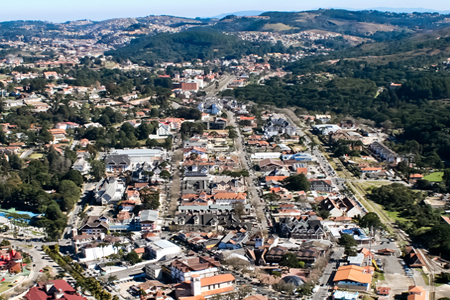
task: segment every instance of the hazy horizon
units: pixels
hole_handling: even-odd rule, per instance
[[[54,0],[43,0],[39,1],[23,0],[20,6],[13,2],[5,3],[0,12],[0,21],[29,20],[35,20],[55,22],[62,22],[88,19],[94,21],[118,18],[143,17],[150,15],[167,15],[192,18],[199,17],[206,18],[244,11],[301,11],[322,8],[339,8],[353,10],[359,10],[379,8],[391,10],[395,12],[416,10],[421,11],[450,11],[450,1],[437,0],[431,4],[416,0],[407,1],[403,0],[391,1],[383,0],[373,1],[369,3],[353,0],[342,0],[335,6],[336,1],[326,0],[318,0],[313,3],[300,0],[286,0],[275,3],[271,1],[263,0],[256,1],[252,0],[244,1],[230,0],[226,2],[212,3],[205,0],[195,0],[189,1],[174,0],[167,4],[167,2],[151,0],[130,0],[125,2],[117,0],[97,0],[93,1],[83,0],[74,1],[68,0],[62,2]]]

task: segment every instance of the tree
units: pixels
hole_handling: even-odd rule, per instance
[[[73,182],[78,186],[81,186],[83,183],[83,177],[79,171],[71,169],[61,178],[64,180],[69,180]]]
[[[275,193],[267,193],[262,196],[262,197],[265,201],[270,202],[276,202],[281,200],[281,196]]]
[[[66,211],[68,211],[72,209],[74,205],[79,199],[81,193],[80,189],[73,181],[67,180],[63,180],[60,184],[58,191],[62,198],[62,203],[61,208]]]
[[[290,252],[284,254],[279,264],[282,266],[285,266],[291,268],[304,268],[305,264],[304,262],[298,260],[295,254]]]
[[[273,289],[279,292],[285,292],[289,295],[291,295],[294,293],[295,287],[292,283],[286,283],[285,281],[281,280],[277,283],[272,285]]]
[[[144,188],[139,191],[141,200],[142,202],[141,208],[144,210],[151,209],[149,210],[154,210],[159,208],[160,204],[159,197],[159,191],[152,191],[148,188]]]
[[[95,181],[100,181],[100,179],[104,176],[106,172],[105,167],[106,169],[105,164],[103,161],[97,160],[93,160],[91,163],[91,168],[90,173],[94,178]]]
[[[357,243],[352,235],[347,234],[343,234],[340,239],[339,238],[338,244],[344,247],[345,250],[344,251],[345,255],[349,256],[353,256],[356,255],[356,251],[355,248],[357,245]]]
[[[12,244],[7,240],[5,239],[4,238],[0,244],[0,246],[2,246],[3,247],[4,246],[8,246]]]
[[[233,209],[234,213],[239,217],[240,220],[241,216],[245,214],[245,206],[242,202],[238,201],[237,201],[232,204]]]
[[[128,253],[125,257],[125,260],[129,262],[132,265],[134,265],[140,262],[141,260],[138,255],[133,249],[132,251]]]
[[[361,218],[361,220],[359,223],[360,226],[366,228],[372,228],[375,230],[382,229],[384,226],[379,217],[375,212],[369,212]]]
[[[283,181],[285,185],[286,188],[291,191],[309,191],[310,187],[310,184],[304,174],[299,174],[297,175],[293,175],[288,177]]]
[[[166,170],[162,170],[160,174],[160,177],[164,179],[165,180],[169,180],[171,176],[170,172],[169,172]]]

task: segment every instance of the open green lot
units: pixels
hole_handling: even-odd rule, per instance
[[[423,179],[427,180],[431,182],[441,182],[443,179],[443,172],[435,172],[430,174],[426,176],[425,175]]]

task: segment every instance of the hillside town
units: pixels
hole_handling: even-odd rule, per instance
[[[261,105],[240,97],[230,96],[225,92],[291,74],[278,63],[296,61],[309,54],[303,51],[288,53],[249,54],[239,58],[224,57],[211,60],[189,62],[167,61],[152,66],[117,60],[103,53],[122,43],[128,43],[132,35],[175,31],[170,22],[155,18],[149,28],[117,33],[113,42],[98,43],[111,32],[103,28],[94,39],[34,39],[30,41],[14,41],[2,39],[1,43],[24,52],[53,52],[49,57],[9,54],[0,60],[0,159],[2,206],[0,210],[0,292],[5,299],[121,300],[125,299],[158,300],[243,299],[247,300],[290,299],[380,300],[397,299],[419,300],[436,299],[450,295],[449,261],[443,256],[431,256],[424,247],[413,242],[401,227],[387,221],[377,204],[367,200],[365,191],[390,184],[413,188],[425,176],[421,173],[403,174],[395,168],[402,163],[412,165],[410,157],[396,152],[387,143],[392,140],[392,132],[355,118],[337,120],[335,115],[276,108],[271,105]],[[289,46],[300,41],[333,38],[339,35],[304,32],[290,35],[240,32],[243,40],[279,42]],[[448,207],[449,194],[435,192],[425,199],[433,207]],[[440,215],[442,226],[450,226],[450,218]],[[69,23],[65,25],[64,35],[74,34]],[[321,47],[319,52],[326,54],[332,48]],[[438,279],[441,284],[436,287],[432,281]],[[395,82],[387,89],[397,89]]]

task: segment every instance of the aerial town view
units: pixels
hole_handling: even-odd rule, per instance
[[[424,3],[420,1],[379,1],[366,7],[357,1],[347,0],[338,6],[355,9],[323,8],[337,5],[332,1],[324,0],[312,7],[288,0],[275,3],[261,0],[259,6],[230,1],[230,6],[175,0],[178,11],[167,3],[143,4],[131,15],[115,0],[98,17],[81,10],[61,13],[46,0],[38,8],[28,0],[29,7],[16,14],[15,3],[6,2],[0,19],[0,300],[289,300],[450,300],[450,3]],[[103,8],[103,0],[88,5]]]

